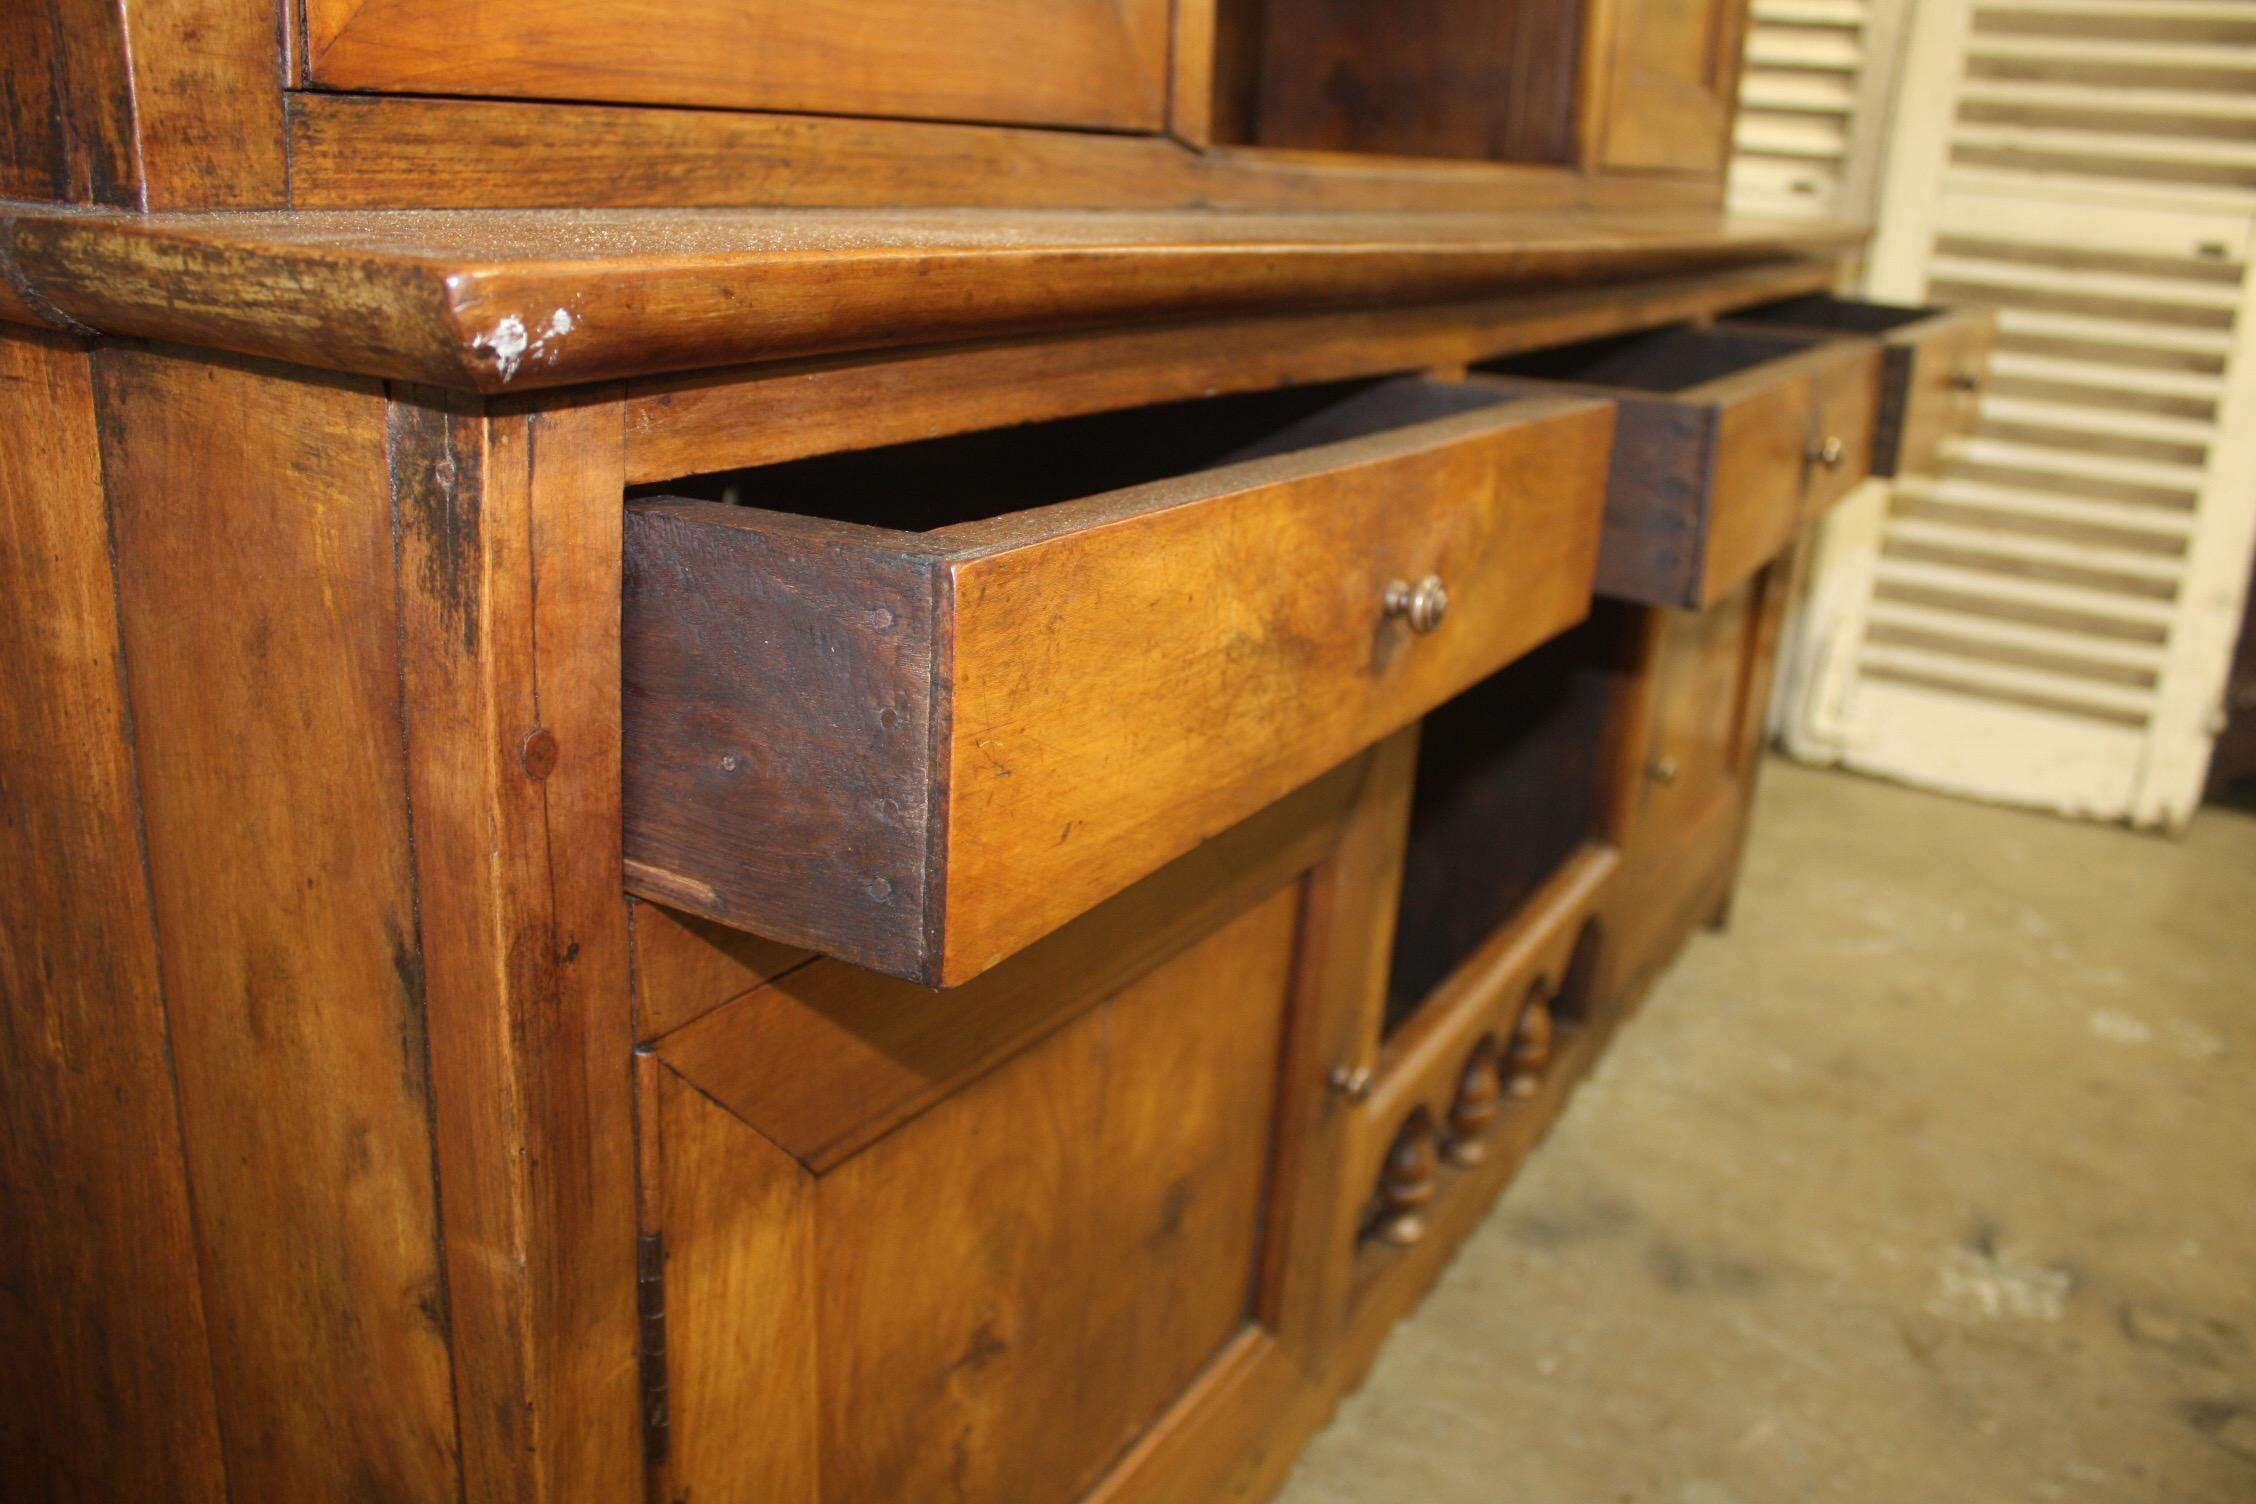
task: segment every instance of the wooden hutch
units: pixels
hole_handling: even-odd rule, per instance
[[[1488,1205],[1660,965],[1729,899],[1795,537],[1866,474],[1916,462],[1968,414],[1986,351],[1982,318],[1833,298],[1863,230],[1723,211],[1742,0],[553,0],[25,0],[0,19],[0,781],[0,1185],[0,1495],[10,1499],[1162,1503],[1263,1498]]]

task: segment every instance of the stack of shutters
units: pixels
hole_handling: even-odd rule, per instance
[[[1833,551],[1832,568],[1853,574],[1852,604],[1834,614],[1793,718],[1800,747],[1922,785],[2145,825],[2180,824],[2195,804],[2237,623],[2256,510],[2256,361],[2248,360],[2250,228],[2256,209],[2256,4],[2248,0],[1929,0],[1902,79],[1871,285],[1882,296],[1993,305],[2001,335],[1976,431],[1933,476],[1900,479],[1860,548]]]

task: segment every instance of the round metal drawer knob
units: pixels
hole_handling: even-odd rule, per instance
[[[1680,769],[1676,759],[1667,755],[1662,755],[1653,759],[1649,764],[1647,770],[1648,775],[1654,782],[1665,785],[1673,784],[1678,780]]]
[[[1820,442],[1812,442],[1807,454],[1811,461],[1822,465],[1829,469],[1836,468],[1842,463],[1845,455],[1845,442],[1838,436],[1828,435]]]
[[[1421,634],[1431,633],[1441,625],[1447,613],[1449,600],[1446,588],[1438,575],[1428,575],[1414,585],[1399,580],[1388,583],[1383,599],[1384,612],[1390,618],[1403,618],[1414,632]]]

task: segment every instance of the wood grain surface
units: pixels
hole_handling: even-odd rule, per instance
[[[1524,292],[1477,301],[1225,319],[1024,339],[979,341],[913,352],[842,356],[635,381],[629,388],[629,480],[637,484],[953,433],[1154,403],[1468,363],[1646,327],[1709,317],[1756,302],[1835,284],[1840,267],[1828,259],[1794,259],[1706,272]]]
[[[1619,210],[1715,209],[1722,201],[1720,179],[1605,176],[1514,164],[1231,147],[1192,151],[1164,137],[844,116],[300,92],[287,96],[292,204],[301,209],[807,206],[1296,210],[1403,212],[1604,208]],[[1197,102],[1199,91],[1185,83],[1175,99]],[[1188,141],[1192,127],[1187,116],[1171,128]]]
[[[1579,619],[1587,609],[1611,408],[1577,399],[1483,407],[1461,389],[1406,383],[1363,390],[1309,419],[1361,436],[1305,447],[1290,427],[1271,436],[1286,452],[1094,497],[911,534],[697,500],[638,502],[629,521],[627,831],[630,882],[640,894],[896,975],[945,986],[963,982]],[[1453,591],[1450,620],[1429,638],[1384,615],[1387,587],[1432,574]],[[836,501],[918,484],[882,471],[809,486]]]
[[[1165,123],[1171,0],[960,0],[940,7],[909,0],[836,0],[817,6],[786,0],[711,0],[687,5],[644,0],[552,0],[536,8],[479,4],[474,0],[303,0],[309,82],[328,89],[439,95],[645,102],[664,105],[1152,130]]]
[[[465,1491],[471,1500],[620,1498],[640,1481],[633,1354],[635,1249],[627,918],[619,863],[619,587],[622,426],[617,394],[600,391],[535,412],[493,411],[463,395],[396,392],[387,412],[409,795],[412,801],[423,987],[429,1032]]]
[[[234,1495],[452,1497],[460,1486],[432,1128],[431,1062],[400,719],[401,635],[395,602],[384,395],[373,383],[121,348],[94,358],[154,911],[197,1227],[228,1484]]]
[[[15,879],[0,886],[0,1182],[9,1230],[0,1243],[0,1456],[8,1458],[0,1495],[83,1504],[126,1497],[218,1501],[225,1490],[209,1337],[172,1070],[169,1031],[143,852],[89,358],[76,342],[13,329],[0,342],[0,663],[0,851]]]
[[[0,221],[0,260],[35,308],[86,327],[440,385],[499,391],[833,351],[1116,322],[1162,312],[1175,319],[1248,310],[1484,296],[1551,283],[1698,270],[1849,249],[1863,233],[1835,222],[1768,220],[1712,212],[1568,210],[1441,214],[780,210],[324,213],[128,216],[61,214],[25,206]]]

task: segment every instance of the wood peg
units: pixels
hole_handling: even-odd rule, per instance
[[[1429,1226],[1424,1210],[1435,1194],[1438,1165],[1434,1130],[1429,1113],[1421,1107],[1402,1125],[1388,1151],[1382,1167],[1378,1188],[1379,1211],[1373,1232],[1382,1241],[1398,1247],[1409,1247],[1424,1238]]]
[[[1526,1098],[1535,1095],[1549,1067],[1553,1051],[1554,1025],[1549,996],[1540,988],[1531,994],[1515,1025],[1509,1053],[1508,1089],[1513,1097]]]
[[[1499,1058],[1499,1048],[1494,1036],[1485,1036],[1477,1043],[1461,1074],[1448,1116],[1449,1141],[1444,1153],[1451,1164],[1470,1168],[1486,1161],[1489,1148],[1480,1140],[1501,1112],[1505,1089]]]

